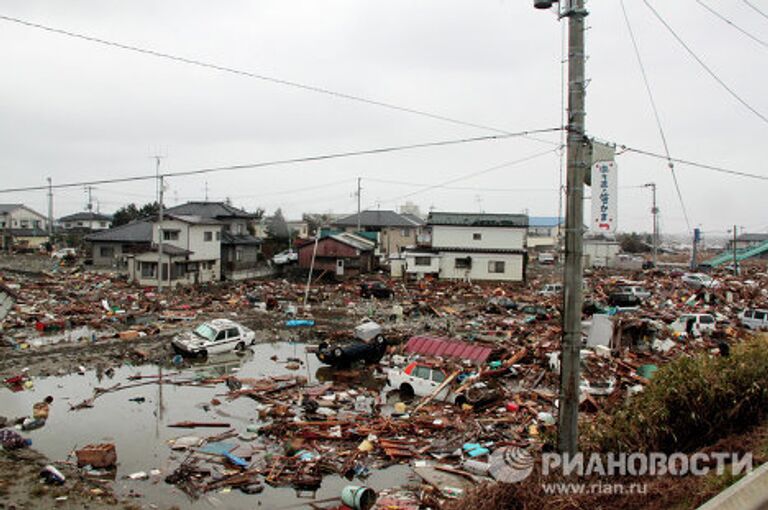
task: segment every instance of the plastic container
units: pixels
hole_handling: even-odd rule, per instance
[[[377,497],[375,491],[367,487],[350,485],[343,488],[341,495],[342,502],[354,510],[369,510],[376,502]]]

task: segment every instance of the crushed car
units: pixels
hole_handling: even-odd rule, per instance
[[[228,352],[235,350],[244,350],[247,346],[255,344],[255,332],[248,328],[229,319],[214,319],[201,324],[191,331],[185,331],[174,336],[171,342],[173,349],[182,355],[203,356]]]

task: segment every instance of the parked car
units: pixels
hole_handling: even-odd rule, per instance
[[[551,252],[543,252],[539,253],[537,258],[540,265],[554,265],[556,261],[555,254]]]
[[[719,283],[710,276],[706,274],[700,273],[685,273],[681,278],[682,282],[691,287],[695,289],[708,288],[713,288],[719,286]]]
[[[627,293],[632,294],[642,300],[649,298],[651,295],[651,293],[640,286],[625,285],[617,287],[617,292],[623,293]]]
[[[298,261],[298,253],[294,251],[289,249],[281,252],[273,256],[272,260],[275,265],[284,265],[289,263]]]
[[[768,310],[754,309],[746,309],[738,315],[739,319],[744,326],[749,329],[755,330],[768,329]]]
[[[669,326],[672,330],[678,333],[696,332],[701,333],[705,332],[710,333],[714,331],[716,327],[716,320],[714,316],[710,314],[683,314]]]
[[[393,368],[388,371],[387,383],[390,388],[399,391],[403,397],[425,397],[433,394],[450,375],[443,370],[424,362],[415,361],[410,363],[404,368]],[[481,382],[472,385],[459,394],[454,391],[450,384],[440,391],[433,399],[458,405],[466,403],[470,404],[477,408],[496,401],[502,396],[497,390]]]
[[[625,292],[614,292],[608,296],[608,305],[614,307],[621,309],[637,309],[641,304],[641,299],[633,293]]]
[[[229,319],[215,319],[203,323],[193,330],[177,334],[172,340],[172,346],[176,352],[183,354],[204,356],[210,354],[215,354],[227,352],[234,350],[242,350],[255,343],[255,334],[252,330]]]
[[[394,291],[383,282],[377,282],[365,282],[360,284],[360,293],[361,297],[366,298],[374,297],[384,299],[391,299],[394,295]]]

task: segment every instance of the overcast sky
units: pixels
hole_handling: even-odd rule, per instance
[[[557,127],[561,120],[561,26],[554,13],[532,9],[532,0],[344,0],[279,0],[51,1],[6,0],[0,4],[0,14],[72,31],[512,131]],[[177,171],[491,134],[486,131],[140,54],[0,21],[0,56],[4,70],[0,84],[0,187],[43,185],[49,175],[55,183],[155,173],[153,155],[163,154],[162,170]],[[210,199],[228,198],[246,209],[282,207],[288,218],[299,218],[302,212],[353,212],[356,177],[363,177],[363,206],[393,209],[410,199],[423,209],[558,214],[559,156],[554,152],[523,163],[471,176],[483,170],[542,153],[553,146],[529,139],[513,139],[174,179],[169,180],[167,204],[204,199],[206,181]],[[670,35],[640,0],[625,0],[673,157],[766,175],[764,148],[767,124],[726,93]],[[663,149],[618,0],[589,1],[587,131],[595,137],[657,152]],[[681,37],[731,88],[763,115],[768,115],[766,85],[768,50],[703,9],[695,0],[650,1]],[[755,232],[768,229],[764,205],[768,183],[678,165],[677,172],[692,225],[715,234],[735,223]],[[686,224],[665,161],[625,153],[619,157],[619,229],[650,230],[650,191],[633,186],[657,182],[663,232],[685,232]],[[99,186],[93,193],[105,213],[126,203],[153,201],[156,184],[149,182]],[[703,0],[754,36],[768,40],[768,21],[739,0]],[[83,210],[87,198],[82,188],[55,192],[55,216]],[[0,202],[23,202],[45,213],[45,192],[0,193]],[[421,188],[466,176],[450,185],[462,189]],[[768,13],[768,0],[751,1]],[[558,143],[558,133],[539,136]]]

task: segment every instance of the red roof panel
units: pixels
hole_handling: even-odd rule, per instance
[[[493,351],[492,347],[465,342],[442,337],[420,336],[411,337],[405,347],[406,352],[412,354],[418,354],[428,356],[440,356],[450,358],[457,358],[481,363],[486,361]]]

